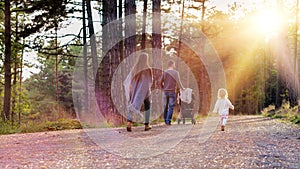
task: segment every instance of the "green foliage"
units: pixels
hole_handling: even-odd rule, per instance
[[[28,121],[20,124],[22,125],[19,128],[19,132],[22,133],[29,133],[38,132],[47,131],[45,127],[45,124],[43,123],[39,123],[35,121]]]
[[[0,134],[11,134],[19,132],[19,131],[18,127],[17,127],[10,122],[6,122],[0,121]]]
[[[13,126],[11,122],[5,122],[7,123],[1,122],[0,123],[0,134],[4,134],[23,133],[31,133],[35,132],[52,131],[57,130],[76,129],[82,129],[82,127],[79,121],[74,119],[68,119],[62,118],[57,121],[50,121],[42,122],[34,120],[30,120],[20,124],[22,125],[20,126],[16,125],[15,123]]]
[[[276,119],[280,119],[286,121],[291,122],[295,124],[300,125],[300,112],[299,110],[300,106],[296,106],[292,108],[290,106],[289,102],[285,102],[280,108],[277,109],[276,110],[274,105],[271,105],[263,110],[262,111],[262,115],[268,117],[274,118]]]
[[[57,121],[51,122],[46,122],[46,126],[44,126],[48,129],[46,130],[57,130],[74,129],[81,129],[82,127],[79,121],[74,119],[68,119],[62,118]]]
[[[292,123],[300,125],[300,115],[295,115],[291,117],[291,121]]]
[[[72,78],[73,68],[75,64],[75,58],[73,57],[59,56],[58,61],[59,61],[58,70],[58,96],[56,90],[56,62],[55,55],[50,55],[56,51],[49,51],[50,54],[38,53],[38,57],[40,72],[31,76],[31,77],[24,82],[24,87],[26,91],[26,96],[29,101],[30,99],[30,111],[27,115],[27,116],[28,120],[32,120],[28,115],[31,114],[40,114],[37,118],[41,121],[56,121],[59,117],[74,118],[75,112],[73,107],[72,88]],[[71,50],[77,52],[79,47],[72,47]],[[52,46],[54,45],[55,41],[51,41],[49,45]],[[56,100],[58,97],[58,101]]]
[[[31,35],[32,34],[43,31],[47,31],[55,27],[66,18],[68,14],[73,13],[73,8],[67,8],[68,2],[67,0],[40,0],[38,1],[25,1],[21,4],[19,4],[19,8],[15,9],[17,11],[21,11],[25,13],[27,15],[31,15],[31,17],[27,19],[26,23],[22,28],[20,32],[20,36],[23,37],[27,37]]]

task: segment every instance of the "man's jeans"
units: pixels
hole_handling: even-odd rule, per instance
[[[171,124],[172,117],[175,105],[176,97],[176,93],[172,91],[164,91],[164,96],[163,94],[164,100],[164,119],[166,124]]]

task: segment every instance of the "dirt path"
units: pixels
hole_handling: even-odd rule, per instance
[[[166,149],[162,153],[144,158],[131,158],[113,153],[96,141],[91,139],[91,136],[82,130],[76,130],[47,132],[27,134],[4,135],[0,136],[1,147],[0,148],[0,168],[72,168],[76,169],[81,168],[166,168],[296,168],[300,168],[300,130],[290,125],[266,118],[258,116],[232,116],[229,120],[225,132],[221,132],[218,127],[206,142],[199,144],[199,131],[204,123],[198,123],[194,126],[188,125],[172,125],[178,129],[168,131],[169,135],[163,133],[169,128],[166,126],[154,126],[150,132],[144,132],[140,127],[134,128],[133,133],[128,133],[123,129],[104,129],[104,130],[121,134],[127,138],[146,138],[147,142],[151,143],[156,135],[162,135],[169,138],[170,143],[170,147]],[[179,135],[180,129],[188,126],[192,127],[185,137],[181,139],[173,146],[175,136]],[[134,147],[139,148],[140,145],[127,145],[121,140],[112,147],[119,147],[125,151]],[[157,144],[158,149],[163,151],[164,147]],[[138,150],[137,155],[142,152]],[[164,139],[164,146],[167,140]],[[145,143],[146,148],[149,145]]]

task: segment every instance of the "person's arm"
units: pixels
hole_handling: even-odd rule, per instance
[[[160,85],[163,90],[164,84],[164,73],[166,72],[163,71],[161,76],[160,79]]]
[[[177,72],[177,82],[180,88],[180,89],[184,90],[185,89],[182,84],[180,77],[179,72]]]
[[[227,99],[228,104],[230,109],[234,110],[234,107],[229,99]]]
[[[213,113],[218,113],[219,105],[219,99],[218,99],[215,104],[214,108]]]

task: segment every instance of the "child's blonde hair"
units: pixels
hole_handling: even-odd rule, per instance
[[[228,98],[228,93],[226,89],[222,88],[221,87],[218,91],[218,98]]]

